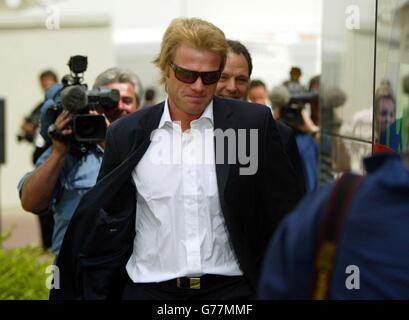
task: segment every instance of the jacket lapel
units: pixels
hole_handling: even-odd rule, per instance
[[[158,127],[164,108],[164,102],[160,104],[152,107],[152,111],[147,113],[145,118],[141,119],[139,129],[134,131],[141,136],[137,139],[135,139],[135,143],[129,156],[114,170],[100,181],[110,180],[110,184],[100,183],[108,188],[105,194],[113,195],[121,186],[121,182],[125,182],[130,176],[132,171],[144,155],[150,144],[150,135]],[[236,154],[229,156],[229,152],[234,152],[234,148],[228,148],[228,139],[218,139],[214,138],[217,183],[219,196],[223,209],[225,203],[224,200],[224,193],[228,179],[230,167],[228,160],[231,157],[236,160]],[[214,131],[218,130],[224,132],[228,129],[234,129],[236,133],[232,115],[233,111],[231,106],[225,103],[224,99],[214,97],[213,103],[214,123]],[[102,201],[105,203],[109,202],[111,197],[109,196]],[[217,159],[223,159],[222,163]],[[224,145],[216,145],[221,143]]]
[[[141,129],[140,128],[141,139],[135,139],[135,142],[131,149],[132,150],[130,154],[124,161],[127,166],[131,167],[131,172],[139,162],[145,153],[149,146],[151,141],[150,137],[152,132],[157,129],[163,112],[164,106],[164,102],[154,106],[148,108],[152,108],[152,111],[147,113],[145,117],[141,121],[140,125]]]
[[[105,195],[100,204],[101,207],[110,202],[117,192],[125,182],[129,180],[132,171],[144,155],[150,144],[150,136],[153,130],[157,128],[163,112],[164,103],[160,104],[152,107],[152,111],[147,113],[144,118],[141,119],[138,128],[135,129],[135,142],[131,149],[132,150],[128,156],[123,160],[121,164],[99,181],[94,188],[97,193]]]

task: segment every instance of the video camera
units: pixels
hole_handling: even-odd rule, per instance
[[[33,143],[34,141],[34,135],[30,133],[23,131],[25,130],[20,129],[16,136],[18,142],[27,141],[25,142]],[[24,120],[25,122],[30,124],[34,126],[32,123],[32,122],[29,117],[26,117]]]
[[[281,109],[281,119],[290,126],[295,127],[302,125],[304,121],[302,117],[301,112],[305,107],[306,104],[309,103],[311,104],[317,102],[319,98],[318,92],[310,92],[306,91],[304,92],[292,92],[287,106]]]
[[[119,91],[114,89],[100,88],[93,90],[88,90],[88,86],[83,83],[83,73],[86,71],[88,62],[86,56],[77,55],[70,57],[68,64],[71,74],[64,76],[62,80],[62,88],[58,91],[59,99],[53,99],[58,101],[45,111],[47,114],[42,120],[41,126],[46,128],[48,135],[52,138],[64,141],[70,138],[71,145],[84,152],[89,145],[104,140],[107,128],[104,115],[98,115],[90,114],[91,109],[101,113],[105,110],[110,109],[117,108],[120,99],[120,95]],[[69,137],[65,137],[55,128],[53,124],[58,116],[64,109],[70,113],[72,120],[70,124],[73,134]]]

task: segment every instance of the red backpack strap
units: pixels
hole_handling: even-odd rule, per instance
[[[354,195],[363,178],[362,176],[357,175],[350,173],[345,173],[334,184],[331,191],[329,201],[326,206],[320,222],[318,242],[316,248],[314,263],[314,270],[312,294],[311,297],[315,300],[321,300],[328,299],[335,259],[338,241],[340,237],[343,224]]]

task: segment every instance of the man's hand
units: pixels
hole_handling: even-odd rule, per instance
[[[32,122],[24,121],[20,127],[21,130],[27,135],[34,136],[35,132],[35,128]]]
[[[72,133],[72,129],[66,128],[71,119],[69,114],[67,111],[63,111],[57,118],[54,123],[54,128],[57,132],[52,139],[53,145],[53,149],[49,157],[45,160],[43,164],[35,169],[30,176],[27,177],[21,191],[21,203],[23,208],[27,211],[35,213],[39,213],[49,207],[52,195],[57,182],[67,154],[69,150],[69,142],[64,142],[64,138]],[[61,139],[56,139],[57,135],[63,138]]]
[[[72,134],[72,130],[68,128],[67,127],[67,126],[71,119],[70,115],[67,111],[63,111],[57,118],[54,123],[55,129],[59,131],[60,134],[64,137],[66,137]],[[53,149],[53,153],[59,157],[63,157],[68,153],[69,149],[69,143],[67,138],[67,141],[62,141],[58,139],[52,137]]]
[[[301,115],[303,120],[303,124],[298,127],[297,129],[303,132],[307,133],[311,135],[319,141],[319,131],[320,131],[318,126],[316,126],[308,115],[304,110],[301,110]]]

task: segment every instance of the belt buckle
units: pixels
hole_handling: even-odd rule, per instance
[[[201,287],[200,278],[184,278],[189,281],[186,287],[190,289],[200,289]],[[177,278],[177,287],[179,288],[183,288],[185,287],[183,283],[182,285],[181,278]]]
[[[200,289],[201,285],[200,280],[200,278],[189,278],[190,285],[190,289]]]

